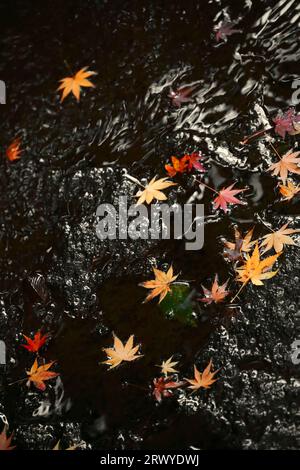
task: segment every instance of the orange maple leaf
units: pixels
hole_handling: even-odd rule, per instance
[[[296,185],[292,182],[292,181],[288,180],[287,185],[279,185],[279,189],[280,193],[285,197],[281,199],[286,201],[291,200],[299,191],[300,193],[300,184]]]
[[[130,362],[140,358],[143,356],[140,354],[136,354],[140,348],[140,344],[134,347],[133,344],[134,339],[134,335],[130,336],[125,345],[122,342],[115,334],[114,337],[114,344],[113,348],[103,348],[108,357],[108,359],[102,363],[105,364],[110,365],[110,369],[117,367],[121,362],[126,361]]]
[[[12,162],[13,161],[20,159],[21,155],[21,152],[20,147],[21,143],[20,138],[15,138],[13,141],[6,150],[6,156],[8,160]]]
[[[84,67],[77,72],[73,77],[67,77],[60,80],[61,84],[58,89],[63,91],[61,98],[61,102],[72,92],[78,102],[80,99],[81,87],[95,87],[95,85],[90,81],[86,79],[92,75],[96,75],[96,72],[91,71],[87,71],[88,67]]]
[[[13,438],[13,432],[8,438],[7,435],[7,431],[8,427],[9,426],[5,425],[3,430],[0,435],[0,451],[9,451],[14,449],[15,447],[16,446],[11,446],[11,442]]]
[[[36,388],[37,388],[43,392],[46,388],[44,381],[51,379],[59,375],[59,373],[54,373],[56,372],[49,371],[50,367],[54,364],[54,360],[49,363],[40,366],[39,367],[38,362],[36,358],[30,370],[26,372],[28,376],[27,386],[30,386],[30,382],[32,382]]]
[[[36,332],[33,340],[25,335],[23,333],[23,335],[26,340],[28,344],[22,344],[21,346],[31,352],[38,352],[39,349],[44,345],[47,340],[49,336],[48,334],[42,336],[40,331]]]
[[[295,245],[294,241],[289,235],[300,232],[300,230],[296,229],[287,228],[289,224],[288,223],[283,225],[280,229],[264,236],[263,235],[263,240],[260,246],[261,248],[264,247],[263,253],[265,253],[273,248],[278,253],[283,251],[284,245]]]
[[[205,297],[197,299],[203,302],[209,304],[213,303],[213,302],[217,303],[221,302],[227,297],[229,293],[226,289],[229,279],[222,285],[218,285],[218,276],[216,273],[215,277],[211,290],[208,289],[203,286],[202,287],[204,294]]]
[[[170,177],[172,177],[176,175],[178,173],[183,173],[186,171],[187,167],[187,162],[185,158],[178,158],[174,156],[171,157],[172,165],[170,165],[166,164],[165,167]]]
[[[218,196],[213,200],[214,208],[217,209],[220,207],[224,212],[227,212],[228,208],[227,204],[245,204],[234,196],[246,190],[246,188],[240,189],[232,189],[235,183],[223,189],[219,191],[218,192]]]
[[[149,301],[155,297],[159,295],[159,304],[163,300],[167,293],[171,291],[170,284],[175,281],[178,275],[173,276],[173,269],[172,264],[166,273],[158,269],[153,268],[155,279],[141,283],[139,285],[153,291],[146,297],[145,302]]]
[[[211,359],[207,366],[204,370],[203,373],[199,372],[199,371],[195,365],[194,366],[194,379],[184,379],[191,385],[187,388],[194,390],[192,391],[194,392],[202,387],[207,389],[218,379],[214,379],[215,373],[216,375],[219,370],[212,372],[211,373],[212,361]]]
[[[278,176],[285,184],[287,179],[289,172],[296,174],[300,174],[300,169],[298,166],[300,163],[300,158],[298,158],[299,152],[294,152],[290,150],[285,154],[284,154],[278,162],[270,166],[267,171],[273,171],[271,175]]]
[[[238,276],[236,281],[242,282],[244,285],[250,281],[255,285],[263,285],[262,280],[270,279],[276,275],[278,271],[271,271],[273,265],[279,256],[280,256],[281,252],[266,258],[260,261],[260,254],[258,246],[258,242],[251,256],[248,254],[246,255],[246,259],[243,265],[236,269]]]

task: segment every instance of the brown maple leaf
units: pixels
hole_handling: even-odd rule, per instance
[[[8,438],[7,434],[8,426],[6,425],[5,424],[4,428],[0,434],[0,451],[10,451],[14,449],[15,447],[16,446],[11,446],[11,442],[13,438],[13,432]]]
[[[102,363],[110,365],[110,369],[117,367],[121,362],[126,361],[130,362],[140,358],[143,356],[140,353],[136,354],[140,348],[140,344],[134,347],[133,344],[134,339],[134,335],[130,336],[125,345],[122,342],[116,335],[112,335],[114,336],[114,344],[113,348],[103,348],[103,349],[107,355],[108,359]]]
[[[28,344],[22,344],[21,346],[31,352],[38,352],[40,348],[44,345],[49,337],[49,335],[47,334],[42,336],[40,331],[39,330],[36,334],[35,332],[34,338],[33,340],[25,335],[23,334],[24,337]]]
[[[236,261],[238,259],[242,257],[242,252],[246,253],[250,251],[252,247],[256,242],[256,240],[252,240],[253,233],[254,227],[249,230],[243,238],[240,231],[235,227],[234,230],[235,238],[235,242],[231,242],[226,240],[223,242],[225,247],[224,252],[224,256],[232,261]]]
[[[218,285],[218,276],[216,273],[214,281],[212,285],[211,290],[208,289],[203,286],[202,287],[204,294],[205,297],[197,299],[200,301],[205,303],[210,304],[214,302],[217,303],[221,302],[228,296],[229,292],[229,291],[226,290],[229,279],[222,285]]]
[[[280,193],[284,196],[282,199],[287,201],[291,200],[294,196],[300,192],[300,184],[296,185],[292,182],[293,181],[288,180],[287,185],[279,185],[279,189]]]
[[[266,171],[272,171],[272,175],[277,176],[285,183],[286,183],[289,172],[296,174],[300,174],[300,169],[298,166],[300,163],[300,158],[298,158],[300,151],[296,152],[290,150],[285,154],[284,154],[278,162],[271,165]]]
[[[161,365],[158,366],[156,366],[161,368],[161,373],[165,375],[166,376],[173,373],[177,373],[178,371],[173,368],[179,363],[175,361],[172,361],[173,356],[170,357],[170,358],[165,361],[163,361]]]
[[[155,279],[138,284],[145,288],[153,290],[146,298],[144,302],[150,301],[152,299],[157,296],[159,296],[159,303],[164,299],[167,293],[171,291],[170,284],[174,282],[179,275],[173,275],[173,269],[172,264],[166,273],[158,269],[153,268]]]
[[[15,138],[13,141],[6,150],[6,156],[8,160],[12,162],[21,158],[21,153],[22,151],[20,149],[21,143],[20,138]]]
[[[285,245],[295,245],[294,241],[289,235],[295,233],[300,232],[300,230],[287,228],[288,224],[283,225],[280,229],[271,233],[267,235],[263,236],[263,240],[260,246],[261,248],[264,247],[263,253],[265,253],[273,248],[278,253],[282,252]]]
[[[211,359],[207,366],[201,374],[197,368],[195,364],[194,367],[194,378],[192,379],[186,379],[187,382],[190,383],[189,389],[193,390],[193,392],[200,389],[201,387],[206,389],[210,387],[217,379],[214,379],[215,373],[216,375],[219,370],[219,368],[217,371],[213,372],[211,370],[212,365],[212,361]]]
[[[175,389],[183,386],[186,382],[182,381],[178,382],[172,380],[171,381],[172,377],[158,377],[160,378],[155,378],[153,381],[153,394],[156,399],[159,403],[161,402],[163,397],[167,398],[173,395],[172,389]]]
[[[246,255],[246,259],[243,265],[236,269],[238,276],[236,281],[242,282],[244,285],[250,281],[256,285],[263,285],[263,280],[269,279],[276,275],[278,271],[271,271],[273,265],[281,253],[277,253],[277,254],[264,259],[260,261],[260,255],[259,248],[257,243],[253,252],[251,256],[248,254]]]
[[[38,361],[36,358],[31,368],[27,373],[28,377],[27,386],[30,386],[31,381],[32,382],[36,388],[42,391],[46,390],[46,386],[44,382],[55,377],[59,375],[59,373],[57,373],[50,371],[49,370],[54,363],[54,361],[49,362],[51,363],[44,364],[40,366],[38,365]]]
[[[224,212],[227,212],[228,208],[228,204],[245,204],[234,196],[246,190],[246,188],[242,189],[232,189],[235,183],[223,189],[219,191],[218,192],[218,196],[213,200],[214,208],[217,209],[220,207]]]
[[[168,188],[168,187],[178,185],[170,181],[166,178],[162,178],[157,180],[155,176],[145,187],[143,190],[139,190],[135,196],[139,198],[136,204],[137,205],[145,203],[150,204],[153,199],[162,200],[166,200],[167,197],[162,190]]]
[[[81,87],[95,87],[95,85],[90,81],[86,79],[97,73],[89,70],[88,72],[87,67],[84,67],[77,72],[73,77],[67,77],[60,80],[61,84],[58,89],[63,91],[61,98],[61,102],[72,92],[78,102],[80,99]]]

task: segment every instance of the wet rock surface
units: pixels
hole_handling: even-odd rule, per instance
[[[291,345],[297,337],[297,316],[299,312],[299,282],[298,247],[289,247],[282,257],[279,274],[263,287],[247,287],[233,308],[222,307],[212,311],[198,306],[196,328],[165,318],[155,302],[143,305],[144,293],[137,283],[149,278],[152,265],[163,268],[172,263],[183,279],[195,279],[197,289],[217,272],[225,279],[229,269],[221,254],[220,236],[232,239],[232,224],[239,222],[246,229],[258,222],[257,214],[276,228],[289,221],[294,228],[299,222],[299,205],[296,200],[288,206],[278,202],[274,179],[264,172],[273,159],[269,144],[261,140],[242,147],[241,138],[258,129],[277,110],[291,105],[292,83],[299,58],[295,35],[299,19],[293,5],[261,1],[256,9],[248,2],[212,2],[201,6],[201,2],[173,2],[167,6],[153,2],[92,2],[45,2],[35,11],[24,1],[8,2],[0,7],[3,30],[0,76],[7,84],[7,106],[1,106],[1,147],[5,149],[16,135],[21,137],[23,153],[19,161],[10,165],[1,157],[0,185],[1,189],[0,331],[7,348],[7,364],[0,380],[0,412],[6,414],[19,449],[50,449],[60,440],[62,449],[79,443],[82,449],[196,448],[291,449],[299,448],[299,367],[291,362]],[[132,204],[138,187],[124,176],[128,173],[145,181],[157,174],[165,177],[164,166],[170,156],[202,150],[209,177],[217,188],[233,181],[251,188],[247,206],[237,206],[226,216],[212,214],[209,196],[204,196],[206,211],[205,246],[200,252],[185,252],[184,241],[128,240],[99,240],[96,235],[96,209],[100,203],[116,204],[121,194]],[[191,377],[194,362],[201,370],[212,357],[215,368],[220,368],[219,380],[211,390],[195,394],[177,390],[174,397],[158,405],[151,394],[151,383],[159,370],[154,366],[172,355],[180,362],[181,377]],[[27,334],[41,328],[52,333],[44,357],[56,360],[60,377],[50,383],[44,393],[14,383],[31,367],[32,357],[20,347],[22,331]],[[105,359],[101,348],[110,345],[112,331],[125,340],[132,332],[142,345],[143,359],[109,373],[99,362]],[[69,97],[61,106],[56,90],[58,80],[85,65],[98,72],[95,90],[85,91],[79,104]],[[192,102],[177,109],[172,107],[168,95],[170,88],[194,83],[198,86]],[[213,27],[229,14],[243,32],[232,37],[224,44],[216,44]],[[191,176],[183,176],[178,188],[169,190],[169,202],[186,202],[197,189]],[[298,147],[297,139],[288,136],[284,145]],[[274,31],[282,31],[281,36],[274,36]]]

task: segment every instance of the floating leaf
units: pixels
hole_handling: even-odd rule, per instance
[[[260,261],[260,254],[258,246],[258,242],[251,256],[248,254],[246,255],[246,259],[243,266],[236,269],[238,275],[237,280],[245,284],[250,281],[256,285],[263,285],[263,280],[269,279],[273,277],[277,274],[277,271],[271,271],[273,265],[281,253],[271,256]]]
[[[219,370],[218,370],[214,372],[211,371],[212,364],[212,360],[211,359],[209,363],[207,366],[204,370],[203,373],[199,372],[199,371],[195,365],[194,366],[194,378],[192,379],[186,379],[186,380],[190,385],[191,386],[187,387],[195,392],[201,388],[208,388],[218,379],[214,379],[215,373],[216,375]]]
[[[163,300],[167,293],[171,291],[170,284],[175,281],[178,275],[174,276],[173,273],[173,268],[171,265],[166,273],[158,269],[153,268],[155,279],[138,284],[145,288],[153,290],[146,298],[145,302],[149,301],[155,297],[159,295],[159,304]]]
[[[60,374],[50,371],[49,370],[54,363],[54,360],[49,363],[40,366],[38,365],[38,361],[36,358],[31,368],[27,373],[28,377],[27,386],[30,386],[31,381],[32,382],[36,388],[42,391],[46,390],[46,386],[44,382],[55,377],[59,375]]]
[[[208,304],[221,302],[228,296],[229,292],[229,291],[226,290],[229,279],[222,285],[218,285],[218,276],[216,273],[214,281],[210,290],[202,286],[203,292],[204,292],[204,296],[205,297],[197,299],[200,301]]]
[[[21,143],[20,138],[16,138],[9,146],[6,151],[6,156],[9,161],[12,162],[21,158],[21,153],[22,151],[20,149]]]
[[[271,165],[268,169],[268,171],[272,171],[272,175],[279,176],[283,183],[287,183],[286,182],[288,176],[288,172],[296,174],[300,174],[300,169],[298,166],[300,163],[300,159],[298,156],[300,152],[293,152],[290,149],[287,153],[282,156],[280,160],[276,163]]]
[[[161,402],[163,397],[166,398],[171,397],[173,394],[172,389],[175,389],[181,387],[186,384],[184,383],[186,382],[177,382],[170,379],[172,378],[160,377],[159,378],[155,378],[153,381],[154,388],[153,389],[153,394],[156,399],[159,403]]]
[[[282,252],[285,245],[295,245],[294,241],[289,235],[295,233],[300,232],[300,230],[287,228],[288,224],[283,225],[280,229],[271,233],[267,235],[263,236],[263,240],[260,246],[261,248],[264,247],[263,253],[265,253],[273,248],[278,253]]]
[[[166,376],[173,373],[177,373],[178,371],[173,368],[179,363],[175,361],[172,361],[173,356],[171,357],[165,361],[163,361],[161,365],[156,367],[160,367],[161,369],[161,373],[165,375]]]
[[[33,340],[25,335],[23,333],[23,335],[27,342],[27,344],[22,344],[21,346],[31,352],[38,352],[41,347],[45,344],[49,336],[48,334],[42,336],[40,331],[39,330],[36,334],[35,332],[34,338]]]
[[[228,208],[227,204],[245,204],[234,196],[240,193],[244,191],[247,189],[232,189],[234,185],[234,183],[218,192],[218,196],[214,199],[213,203],[215,209],[221,208],[224,212],[227,212]]]
[[[140,344],[134,347],[133,344],[134,339],[134,335],[130,336],[125,345],[122,342],[115,334],[114,337],[114,344],[113,348],[103,348],[109,359],[103,362],[105,364],[110,365],[110,369],[117,367],[121,362],[126,361],[131,362],[142,357],[141,353],[136,354],[140,348]]]
[[[300,184],[296,185],[291,181],[289,180],[287,183],[287,185],[279,185],[279,189],[280,193],[285,197],[281,199],[284,200],[288,201],[291,200],[294,196],[300,192]]]
[[[169,187],[177,185],[177,184],[170,181],[166,178],[162,178],[157,180],[155,176],[149,183],[150,184],[146,185],[144,190],[139,190],[135,196],[139,198],[136,204],[137,205],[145,203],[150,204],[153,199],[162,200],[166,200],[167,197],[161,190],[165,189]]]
[[[61,98],[61,102],[72,92],[78,102],[80,99],[81,87],[95,87],[95,85],[90,81],[86,79],[97,73],[92,71],[87,71],[88,67],[84,67],[77,72],[73,77],[67,77],[60,80],[61,84],[58,89],[63,91]]]

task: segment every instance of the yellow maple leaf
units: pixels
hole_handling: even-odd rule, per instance
[[[281,180],[285,183],[287,179],[289,172],[296,174],[300,174],[300,169],[298,166],[300,160],[298,156],[300,152],[293,152],[290,150],[285,154],[284,154],[278,162],[270,166],[267,171],[273,171],[272,175],[279,176]]]
[[[276,275],[278,271],[270,271],[273,265],[281,253],[277,253],[277,254],[264,259],[260,261],[260,255],[259,248],[257,243],[253,252],[251,256],[248,254],[246,255],[246,259],[243,265],[236,269],[238,276],[236,281],[242,282],[244,285],[250,281],[255,285],[263,285],[262,279],[263,280],[269,279]]]
[[[290,180],[288,180],[287,185],[279,185],[279,189],[280,193],[285,197],[281,200],[287,200],[287,201],[291,199],[299,192],[300,192],[300,184],[296,185]]]
[[[165,361],[163,361],[161,365],[158,366],[156,366],[161,368],[161,373],[165,375],[166,376],[168,376],[168,374],[177,373],[178,371],[173,368],[179,363],[175,361],[172,361],[173,356],[170,357],[170,358]]]
[[[29,386],[31,381],[39,390],[44,391],[46,387],[46,386],[44,382],[45,381],[55,377],[59,375],[60,374],[50,371],[49,372],[50,367],[54,364],[54,361],[51,362],[40,366],[38,366],[38,361],[36,358],[35,360],[30,370],[31,371],[27,371],[28,378],[27,385]]]
[[[72,92],[78,102],[80,99],[81,87],[95,87],[95,85],[90,81],[86,79],[97,73],[92,71],[87,71],[87,67],[84,67],[77,72],[73,77],[67,77],[60,80],[61,83],[58,89],[63,91],[61,98],[61,102]]]
[[[173,269],[172,264],[166,273],[158,269],[153,268],[155,279],[141,283],[139,285],[153,291],[146,297],[145,302],[149,301],[155,297],[160,295],[159,303],[164,299],[167,293],[171,291],[170,284],[175,281],[178,275],[173,276]]]
[[[287,228],[288,223],[283,225],[280,229],[271,233],[267,235],[263,236],[263,240],[260,247],[265,247],[262,253],[265,253],[273,248],[278,253],[283,251],[284,245],[294,245],[295,243],[293,239],[289,235],[299,232],[300,230],[296,229],[291,229]]]
[[[125,345],[122,342],[115,334],[114,337],[114,344],[113,348],[103,348],[103,349],[107,355],[108,359],[102,363],[110,365],[110,369],[117,367],[121,362],[126,361],[130,362],[140,358],[143,355],[137,354],[140,345],[133,347],[134,335],[130,336]]]
[[[206,389],[210,387],[217,379],[214,379],[215,374],[219,371],[220,370],[218,370],[214,372],[211,371],[212,364],[212,360],[211,359],[209,363],[202,373],[198,370],[196,366],[194,364],[194,378],[192,379],[185,379],[190,385],[188,388],[193,390],[193,392],[200,389],[201,387]]]
[[[156,175],[145,187],[143,190],[139,190],[135,196],[139,198],[136,204],[137,205],[145,203],[150,204],[153,199],[162,200],[166,200],[167,197],[161,190],[168,188],[168,187],[178,185],[170,181],[166,178],[163,178],[156,180]]]

